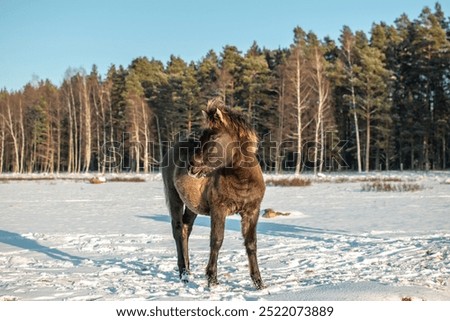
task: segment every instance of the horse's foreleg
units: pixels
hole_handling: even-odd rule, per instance
[[[224,236],[225,221],[226,215],[217,215],[217,213],[211,213],[211,221],[210,244],[210,256],[208,264],[206,270],[206,274],[208,282],[208,286],[213,286],[218,284],[217,275],[217,266],[218,254],[223,242]]]
[[[247,212],[241,213],[242,220],[241,221],[241,227],[249,263],[250,276],[254,284],[257,289],[261,289],[265,287],[261,277],[258,265],[257,258],[257,239],[256,228],[258,220],[259,214],[259,208],[257,211]]]

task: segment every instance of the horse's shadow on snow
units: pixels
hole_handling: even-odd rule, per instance
[[[35,240],[27,238],[17,233],[3,230],[0,230],[0,243],[1,243],[16,247],[35,252],[42,253],[48,256],[53,259],[58,260],[71,262],[75,265],[79,265],[85,258],[80,257],[69,254],[60,250],[42,245]]]
[[[329,230],[311,227],[299,226],[290,224],[286,224],[271,222],[267,222],[265,218],[261,218],[258,223],[257,228],[257,233],[261,235],[280,237],[287,237],[303,239],[314,241],[324,241],[326,242],[330,239],[324,235],[349,235],[348,232],[339,230]],[[227,219],[226,222],[225,230],[239,232],[241,231],[241,223],[239,219]],[[165,222],[170,224],[171,220],[170,215],[156,214],[157,215],[139,216],[140,218],[153,220],[157,222]],[[210,228],[210,218],[207,216],[198,215],[193,226],[198,226]]]

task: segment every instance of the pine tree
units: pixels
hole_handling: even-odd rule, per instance
[[[375,140],[376,156],[375,169],[382,168],[382,158],[384,158],[384,168],[388,171],[395,160],[399,169],[399,162],[402,163],[403,156],[401,151],[396,150],[395,146],[398,141],[399,136],[395,134],[395,124],[398,120],[397,112],[399,101],[402,101],[403,83],[399,80],[401,79],[400,66],[400,58],[402,54],[401,45],[403,40],[400,35],[399,31],[393,26],[389,26],[383,23],[373,25],[371,33],[372,34],[370,44],[374,47],[380,50],[384,55],[384,60],[385,68],[391,73],[386,83],[388,88],[388,99],[391,106],[390,110],[380,115],[376,125],[378,135]]]
[[[386,129],[381,126],[386,122],[386,115],[389,114],[391,106],[389,100],[388,89],[387,85],[390,75],[383,62],[384,56],[380,50],[366,43],[360,50],[360,68],[358,73],[356,74],[358,91],[357,101],[361,118],[365,120],[365,132],[366,136],[365,147],[365,171],[368,172],[371,168],[370,164],[372,148],[372,141],[374,136],[373,129],[374,129],[383,135],[382,131]]]
[[[397,30],[402,37],[400,61],[400,79],[401,87],[397,96],[397,107],[395,111],[397,121],[396,126],[400,141],[399,146],[401,154],[408,153],[409,157],[402,157],[402,161],[409,158],[409,168],[430,169],[428,168],[439,166],[437,159],[445,157],[448,142],[444,143],[447,131],[445,126],[440,126],[446,122],[448,111],[448,106],[446,90],[448,86],[448,69],[449,54],[446,30],[442,28],[443,21],[440,12],[436,17],[427,6],[422,12],[418,19],[411,22],[403,15],[397,22]],[[436,127],[440,128],[438,136],[436,131]],[[437,125],[437,119],[442,119]],[[437,143],[441,148],[436,149]]]
[[[197,67],[197,71],[196,75],[197,79],[197,83],[199,88],[199,104],[202,106],[206,106],[208,100],[213,98],[219,93],[218,82],[220,72],[219,67],[219,59],[216,53],[212,50],[210,50],[203,59],[202,58]]]
[[[199,106],[196,104],[198,95],[198,89],[196,85],[196,76],[194,66],[193,64],[188,65],[184,60],[178,57],[172,56],[171,57],[167,67],[168,84],[170,95],[168,103],[169,110],[166,113],[166,117],[170,119],[169,137],[173,138],[180,134],[183,136],[188,135],[192,130],[192,124],[194,119],[198,117],[200,113]]]
[[[130,70],[127,75],[125,81],[125,90],[123,94],[126,101],[125,117],[127,124],[126,131],[128,140],[127,141],[128,145],[126,149],[128,152],[129,157],[128,168],[129,168],[139,174],[141,167],[141,159],[146,158],[144,168],[146,172],[148,169],[148,161],[144,151],[144,157],[142,157],[143,149],[145,148],[145,144],[143,140],[141,140],[141,126],[147,126],[146,121],[148,117],[145,104],[144,93],[138,74],[134,70]],[[144,135],[148,132],[144,130]]]
[[[268,92],[270,85],[270,70],[265,56],[262,51],[255,42],[254,42],[244,57],[241,68],[238,86],[239,90],[240,105],[241,105],[251,121],[254,127],[261,131],[265,131],[267,120],[263,120],[261,117],[267,107],[269,101]]]
[[[287,58],[289,54],[289,50],[275,50],[272,54],[272,62],[271,66],[272,72],[272,78],[271,93],[275,94],[273,104],[277,108],[272,108],[269,117],[273,119],[272,126],[269,130],[269,133],[263,138],[270,140],[262,147],[265,147],[263,151],[264,155],[264,162],[269,168],[274,167],[275,173],[280,173],[283,169],[286,155],[284,155],[284,141],[288,139],[289,129],[289,121],[290,117],[288,116],[287,109],[290,99],[288,91],[288,84],[289,80],[288,73]]]
[[[221,96],[226,105],[231,106],[235,106],[237,100],[237,93],[236,93],[239,81],[239,74],[241,70],[243,58],[240,51],[234,46],[225,46],[220,56],[219,67],[218,87]]]

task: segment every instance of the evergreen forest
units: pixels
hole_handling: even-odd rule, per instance
[[[138,56],[127,67],[111,65],[105,75],[100,75],[95,65],[89,70],[68,68],[62,83],[57,85],[46,79],[26,84],[18,91],[0,90],[0,173],[31,173],[132,172],[146,173],[159,171],[163,155],[173,142],[193,134],[202,126],[202,109],[212,97],[220,96],[226,104],[245,113],[260,137],[259,159],[264,171],[273,173],[290,172],[294,173],[348,170],[363,172],[386,170],[425,170],[446,169],[450,168],[450,20],[437,2],[434,8],[425,7],[414,21],[403,13],[392,25],[375,22],[368,34],[343,26],[338,39],[319,39],[314,32],[307,32],[300,27],[294,28],[290,48],[261,48],[256,42],[245,52],[232,45],[224,45],[221,52],[210,51],[197,61],[186,61],[175,55],[165,62]]]

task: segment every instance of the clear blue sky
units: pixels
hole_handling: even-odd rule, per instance
[[[96,63],[102,76],[111,64],[128,66],[135,57],[145,56],[167,62],[172,53],[188,61],[199,61],[211,48],[219,53],[225,44],[235,45],[244,53],[255,40],[261,47],[272,49],[288,47],[292,41],[294,27],[300,26],[307,31],[312,30],[321,38],[328,35],[334,39],[338,38],[343,25],[347,25],[353,30],[369,31],[373,22],[383,21],[390,24],[404,12],[411,20],[417,18],[424,6],[434,8],[435,0],[232,0],[20,0],[0,0],[0,88],[17,91],[34,78],[48,79],[59,86],[68,67],[89,69]],[[440,0],[445,15],[450,16],[450,0]]]

